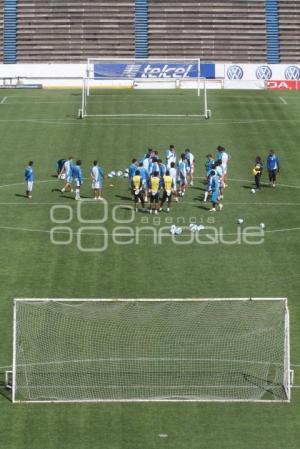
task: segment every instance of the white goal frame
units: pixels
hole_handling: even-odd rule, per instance
[[[207,94],[207,82],[206,78],[200,76],[200,59],[196,58],[148,58],[144,59],[124,58],[103,58],[88,58],[87,62],[86,75],[82,81],[82,94],[81,107],[78,112],[78,118],[95,117],[188,117],[202,117],[208,119],[211,117],[211,111],[208,107]],[[110,78],[113,83],[116,82],[118,87],[146,89],[180,89],[185,87],[184,81],[193,81],[193,87],[196,91],[199,98],[199,114],[121,114],[89,114],[87,105],[90,94],[90,88],[94,86],[100,88],[103,86],[103,80],[95,79],[93,69],[93,64],[98,63],[125,63],[132,64],[151,63],[170,64],[174,63],[178,64],[180,63],[187,64],[192,63],[197,66],[197,76],[193,78],[174,77],[166,78],[150,78],[128,77],[119,79],[119,87],[118,84],[118,77]],[[200,106],[203,101],[203,110],[201,113]],[[105,87],[114,87],[110,86]]]
[[[104,402],[242,402],[283,403],[290,402],[291,398],[291,391],[293,379],[293,371],[290,364],[290,336],[289,313],[288,302],[287,298],[280,298],[258,297],[251,298],[177,298],[173,299],[163,298],[122,298],[118,299],[114,298],[89,299],[73,298],[15,298],[13,304],[13,350],[12,371],[7,371],[6,376],[10,376],[11,380],[9,387],[12,392],[12,403],[51,403],[56,402],[61,403],[65,403],[69,402],[73,403]],[[284,368],[284,382],[283,387],[287,398],[283,400],[279,399],[214,399],[168,399],[164,398],[144,399],[102,399],[48,400],[20,400],[16,398],[16,382],[17,360],[16,348],[17,342],[17,304],[21,302],[61,302],[66,303],[70,302],[74,303],[95,302],[113,302],[117,303],[128,302],[198,302],[209,301],[213,302],[232,301],[246,302],[253,301],[279,301],[284,302],[284,325],[285,329],[284,342],[284,358],[283,362]]]

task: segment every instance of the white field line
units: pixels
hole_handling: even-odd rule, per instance
[[[287,105],[287,101],[281,96],[279,97],[281,102],[285,105]]]
[[[74,360],[70,361],[66,361],[60,362],[55,361],[51,362],[36,363],[28,364],[20,364],[17,366],[28,366],[45,365],[49,365],[61,363],[71,363],[82,362],[82,360]],[[0,366],[0,370],[11,369],[13,365],[3,365],[5,366]],[[290,364],[291,368],[300,368],[300,364]],[[98,361],[99,359],[90,359],[92,360],[87,360],[90,361]],[[242,362],[247,363],[254,363],[252,362],[243,360],[245,361]],[[254,362],[257,363],[264,364],[262,363],[265,363],[260,361],[258,362]],[[273,363],[277,365],[281,365],[283,364],[277,363]],[[298,386],[297,385],[293,387],[299,387],[300,387],[300,385]],[[110,359],[105,359],[106,360],[112,360]],[[99,360],[104,360],[103,358]],[[185,359],[188,360],[192,360],[190,359]],[[168,359],[164,359],[162,360],[166,360]],[[183,359],[178,359],[181,360]],[[198,359],[201,360],[203,359]]]
[[[80,236],[84,235],[87,236],[124,237],[128,237],[128,233],[116,232],[111,233],[107,232],[74,232],[71,227],[72,236]],[[0,230],[14,231],[27,232],[38,233],[51,234],[54,232],[52,230],[40,229],[12,226],[0,226]],[[227,236],[237,236],[241,234],[241,231],[232,233],[206,233],[205,228],[198,233],[204,235],[204,236],[211,235],[215,237],[220,236],[222,237]],[[271,230],[264,230],[263,233],[266,234],[285,232],[299,231],[300,227],[295,227],[293,228],[286,228]],[[166,233],[160,234],[160,238],[164,237],[172,239],[179,239],[183,237],[191,237],[191,232],[187,233],[183,233],[179,235],[166,234]],[[133,232],[129,237],[149,237],[154,238],[155,234],[151,233]],[[58,231],[55,231],[55,235],[63,234],[70,235],[69,230],[62,230]],[[188,229],[188,225],[183,225],[180,227]],[[141,229],[144,227],[140,225]],[[64,228],[67,226],[61,226]],[[256,227],[259,229],[259,226]]]
[[[253,180],[246,179],[232,178],[228,178],[228,181],[237,182],[241,182],[251,184],[253,184]],[[15,183],[0,185],[0,189],[3,188],[18,186],[22,186],[26,183],[24,182],[17,182],[19,183]],[[38,180],[34,182],[35,184],[56,182],[60,181],[56,178],[52,178],[54,179]],[[300,189],[300,185],[292,185],[277,183],[278,188],[279,187],[283,187],[295,189]],[[206,179],[202,176],[194,176],[194,179]],[[111,181],[117,180],[122,178],[115,177],[117,178],[111,178]],[[262,186],[267,186],[267,184],[263,183],[262,182]],[[124,179],[125,183],[127,181],[128,183],[128,179]],[[83,179],[87,179],[89,178],[85,178]],[[123,177],[122,180],[123,182]],[[193,203],[194,204],[197,202]]]
[[[3,97],[3,98],[0,103],[0,104],[4,104],[6,102],[7,98],[7,96]]]
[[[242,119],[238,120],[232,119],[224,119],[210,120],[201,120],[193,122],[187,121],[183,123],[178,122],[166,122],[152,123],[147,122],[145,123],[134,123],[134,126],[181,126],[221,126],[225,125],[225,126],[238,124],[240,125],[274,123],[293,123],[291,122],[299,123],[300,119],[287,119],[283,120],[265,119]],[[35,118],[31,119],[0,119],[0,124],[13,123],[26,123],[43,124],[60,125],[83,126],[133,126],[132,122],[123,122],[115,121],[117,122],[100,123],[97,121],[91,122],[88,118],[81,120],[77,118],[71,119],[68,121],[64,121],[65,119],[44,118],[46,119]],[[113,118],[117,120],[131,117],[128,115],[118,116],[113,114],[111,115],[95,115],[92,117],[98,117],[104,119],[106,118],[111,120]],[[131,118],[142,120],[147,118],[156,119],[161,119],[162,117],[169,118],[165,115],[153,114],[150,118],[149,114],[145,116],[137,115]],[[204,116],[198,115],[171,115],[170,118],[174,119],[178,118],[179,119],[199,118]],[[89,123],[85,123],[87,119]]]

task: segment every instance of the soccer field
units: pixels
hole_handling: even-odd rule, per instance
[[[300,161],[300,94],[294,92],[242,91],[208,91],[208,105],[212,112],[211,120],[199,119],[199,100],[193,91],[94,91],[89,104],[91,113],[104,114],[100,117],[76,118],[82,97],[79,90],[3,90],[0,105],[1,153],[0,210],[1,267],[0,332],[1,393],[0,398],[0,449],[95,449],[155,449],[160,447],[174,449],[298,449],[300,438],[300,312],[299,302],[300,280],[300,182],[298,168]],[[12,404],[4,387],[4,374],[12,362],[12,298],[151,298],[288,297],[291,325],[291,363],[295,373],[291,402],[287,404],[223,403],[196,403]],[[80,208],[71,193],[60,194],[62,183],[55,176],[55,162],[70,155],[81,159],[85,180],[82,190],[83,199],[91,198],[89,171],[94,159],[98,159],[105,172],[124,170],[133,157],[140,158],[150,146],[161,154],[173,143],[178,154],[188,146],[196,157],[195,183],[169,214],[163,212],[157,216],[139,213],[133,217],[130,209],[131,199],[127,179],[115,177],[105,180],[103,192],[107,203],[107,214],[100,225],[88,221],[105,215],[102,203],[84,203]],[[231,156],[223,210],[214,214],[209,212],[210,204],[202,203],[205,154],[216,151],[218,145],[224,146]],[[268,187],[266,169],[263,174],[263,189],[255,194],[250,193],[253,182],[252,168],[257,154],[265,160],[270,148],[278,151],[282,166],[275,189]],[[33,160],[36,177],[32,201],[25,199],[23,172],[29,160]],[[241,231],[247,227],[258,227],[262,222],[266,227],[259,244],[248,244]],[[191,221],[209,228],[215,238],[193,237],[187,228]],[[162,227],[168,228],[173,224],[181,226],[184,232],[173,240],[170,235],[160,235]],[[121,236],[117,226],[126,226],[126,235]],[[245,219],[242,228],[237,225],[237,218]],[[129,114],[152,114],[137,117]]]

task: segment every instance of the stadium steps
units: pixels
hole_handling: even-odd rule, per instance
[[[4,3],[3,28],[3,63],[16,63],[16,41],[17,19],[17,0],[5,0]]]
[[[295,62],[299,62],[300,48],[300,2],[291,0],[279,0],[278,3],[279,22],[280,40],[280,57],[281,63],[288,63],[295,64]]]
[[[85,62],[88,57],[134,57],[135,53],[135,0],[116,0],[112,1],[90,0],[75,0],[65,2],[61,0],[18,0],[17,56],[18,62],[54,62],[58,63],[69,62]]]
[[[279,27],[278,12],[278,0],[266,0],[266,32],[267,54],[267,63],[280,63]]]
[[[135,58],[148,58],[148,0],[135,0]]]
[[[205,61],[252,62],[266,62],[266,35],[265,2],[260,0],[237,0],[233,1],[191,0],[184,2],[177,0],[171,2],[158,0],[148,0],[148,35],[149,57],[179,57],[200,58]]]

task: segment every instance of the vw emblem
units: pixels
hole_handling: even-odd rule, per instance
[[[262,65],[264,66],[259,66],[256,71],[256,78],[259,79],[263,80],[267,80],[271,79],[272,75],[272,71],[269,66],[268,66]]]
[[[300,76],[300,71],[299,67],[295,66],[288,66],[285,70],[284,75],[285,73],[285,79],[288,80],[299,80]]]
[[[239,80],[243,78],[243,71],[241,67],[237,65],[232,65],[228,67],[227,71],[227,75],[228,79],[233,80]]]

